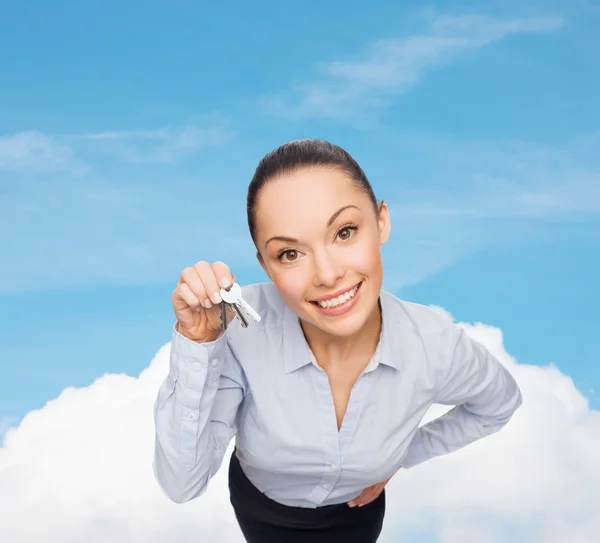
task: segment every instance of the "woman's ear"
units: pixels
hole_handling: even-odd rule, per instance
[[[379,235],[380,245],[384,245],[388,240],[390,235],[391,227],[391,223],[388,206],[385,201],[381,200],[378,205],[378,212],[377,216],[378,230]]]

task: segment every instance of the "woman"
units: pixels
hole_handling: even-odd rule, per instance
[[[506,369],[460,328],[428,307],[400,300],[381,290],[383,275],[381,248],[391,234],[387,204],[377,201],[362,169],[345,150],[320,140],[300,140],[283,145],[262,159],[250,184],[247,198],[248,224],[260,264],[271,282],[244,287],[243,298],[261,315],[261,322],[243,329],[237,320],[222,331],[219,289],[229,287],[235,279],[226,263],[201,261],[183,271],[171,298],[176,316],[171,348],[170,373],[161,387],[155,405],[156,442],[154,470],[158,482],[170,499],[181,504],[202,495],[221,464],[228,445],[235,435],[237,445],[228,465],[231,503],[246,541],[253,543],[337,542],[372,543],[380,536],[385,508],[385,483],[400,467],[408,468],[439,455],[446,454],[503,428],[522,402],[519,387]],[[433,403],[457,406],[443,416],[419,428],[419,422]]]

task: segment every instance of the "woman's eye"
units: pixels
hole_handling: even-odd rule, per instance
[[[346,240],[351,238],[349,237],[352,237],[354,229],[355,231],[357,227],[350,226],[345,226],[347,227],[343,227],[338,233],[338,237],[342,240]]]
[[[285,262],[292,262],[297,259],[299,253],[295,250],[287,250],[289,251],[285,251],[279,255],[279,260],[283,260]]]

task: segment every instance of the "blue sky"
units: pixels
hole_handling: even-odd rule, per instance
[[[245,216],[246,187],[261,156],[283,142],[303,137],[325,138],[346,148],[364,168],[379,198],[388,201],[392,214],[392,238],[385,248],[386,288],[403,299],[442,306],[461,321],[486,323],[502,330],[507,351],[523,364],[556,365],[598,409],[600,330],[600,273],[600,34],[600,3],[588,1],[508,2],[436,4],[374,2],[228,2],[220,6],[183,0],[99,3],[26,1],[4,5],[0,22],[0,419],[0,431],[59,395],[64,388],[86,386],[105,373],[139,374],[169,337],[174,320],[169,298],[182,268],[200,259],[228,261],[242,284],[267,280],[254,259]]]

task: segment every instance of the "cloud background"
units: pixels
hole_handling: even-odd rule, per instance
[[[415,543],[465,542],[596,543],[598,526],[599,390],[600,220],[600,73],[598,69],[600,7],[595,0],[445,4],[334,1],[318,6],[265,1],[208,5],[132,0],[125,5],[33,1],[6,6],[0,19],[0,437],[6,438],[0,452],[0,539],[10,541],[174,541],[192,537],[235,542],[235,528],[221,472],[206,498],[180,506],[167,502],[152,479],[152,403],[166,368],[173,315],[169,297],[182,268],[200,259],[227,261],[243,284],[267,280],[256,261],[246,222],[245,194],[257,161],[282,142],[304,137],[322,137],[345,147],[366,171],[378,197],[389,202],[393,236],[384,248],[385,288],[401,298],[447,309],[508,366],[523,386],[525,404],[503,433],[393,478],[384,541]]]

